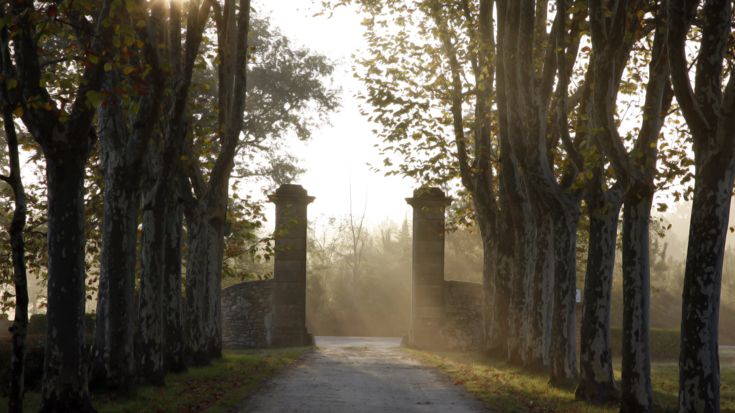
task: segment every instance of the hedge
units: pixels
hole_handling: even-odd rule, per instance
[[[43,366],[45,351],[46,314],[35,314],[30,317],[27,334],[26,347],[26,355],[24,377],[24,381],[26,390],[39,390],[43,373]],[[10,362],[12,355],[12,343],[9,339],[7,342],[0,343],[0,395],[6,396],[9,390],[10,370]],[[95,324],[95,314],[85,314],[85,327],[86,333],[85,342],[87,350],[83,356],[88,357],[88,351],[93,341],[93,335]]]
[[[34,314],[30,316],[27,334],[31,335],[36,334],[42,334],[42,335],[46,333],[47,319],[47,314]],[[95,313],[86,313],[85,316],[85,332],[88,334],[93,334],[95,326]]]
[[[650,333],[651,357],[655,359],[670,360],[678,360],[680,349],[680,330],[676,329],[663,329],[651,328]],[[622,356],[622,328],[618,327],[611,327],[611,346],[613,356]]]

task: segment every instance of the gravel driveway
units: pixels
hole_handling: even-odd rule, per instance
[[[397,348],[401,338],[321,337],[316,337],[317,350],[276,374],[239,407],[238,412],[318,412],[322,413],[359,412],[488,412],[484,405],[467,393],[463,386],[455,386],[448,377]]]

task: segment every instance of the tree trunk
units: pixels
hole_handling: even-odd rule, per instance
[[[520,205],[514,205],[512,212],[515,231],[515,250],[509,321],[508,350],[508,362],[516,365],[524,365],[527,345],[527,333],[529,308],[528,304],[529,286],[534,271],[535,239],[535,226],[530,204],[527,199]]]
[[[473,196],[474,203],[477,211],[478,223],[481,235],[483,248],[483,308],[482,312],[483,316],[483,348],[486,350],[490,348],[489,344],[493,335],[495,306],[494,298],[496,278],[495,273],[497,262],[497,244],[495,240],[497,236],[497,224],[496,220],[497,212],[497,207],[494,207],[491,214],[487,205],[483,205],[483,201],[476,198],[486,196],[494,196],[478,189]]]
[[[207,328],[206,324],[208,313],[207,291],[208,287],[207,277],[208,237],[208,226],[204,218],[204,214],[197,207],[191,208],[187,205],[185,209],[188,231],[188,249],[186,283],[186,304],[187,332],[185,332],[186,340],[186,349],[185,353],[188,365],[201,366],[210,364],[210,354],[207,347]]]
[[[600,186],[594,184],[587,187],[587,202],[590,220],[588,256],[584,293],[580,338],[581,355],[580,362],[580,383],[575,392],[575,399],[596,402],[611,402],[620,400],[620,393],[615,384],[613,371],[610,338],[610,308],[618,223],[621,201],[620,197],[611,190],[603,192]]]
[[[207,332],[207,350],[211,358],[222,358],[222,352],[221,307],[221,279],[224,235],[223,230],[223,218],[218,213],[213,216],[209,215],[207,233],[206,253],[207,270],[206,274],[207,292],[206,296],[207,304],[207,318],[206,322]]]
[[[60,144],[58,148],[43,146],[46,156],[48,191],[48,294],[46,343],[41,407],[40,412],[94,412],[89,395],[87,375],[84,320],[86,295],[84,250],[85,246],[84,183],[85,162],[87,158],[87,151],[82,148]]]
[[[488,345],[488,355],[495,357],[508,357],[508,339],[511,287],[511,281],[513,276],[515,235],[511,225],[511,205],[503,196],[501,191],[501,207],[498,224],[498,237],[496,251],[497,256],[494,295],[494,311],[493,330]]]
[[[722,153],[710,153],[705,156],[699,156],[696,175],[683,291],[679,388],[679,407],[681,412],[720,412],[720,380],[718,342],[718,330],[722,269],[734,176],[732,165],[732,160]]]
[[[549,366],[549,348],[551,340],[551,318],[553,311],[554,257],[554,226],[553,217],[541,200],[534,196],[532,203],[536,229],[536,250],[533,277],[529,287],[528,343],[527,349],[526,368],[533,371],[547,371]]]
[[[140,284],[139,313],[138,319],[139,327],[136,350],[138,363],[137,369],[140,383],[159,387],[165,385],[165,372],[163,356],[164,343],[163,328],[165,323],[163,308],[164,249],[166,218],[166,202],[171,192],[162,187],[173,183],[162,180],[159,176],[155,184],[144,190],[143,204],[142,265]]]
[[[105,146],[101,145],[103,149],[102,159],[105,164],[105,194],[99,290],[91,377],[97,382],[96,386],[129,394],[134,390],[135,380],[134,335],[133,319],[135,299],[135,278],[138,218],[141,194],[137,179],[126,172],[119,153],[104,150]]]
[[[568,204],[560,202],[554,210],[555,225],[554,230],[555,238],[554,242],[555,258],[554,297],[553,301],[554,309],[552,317],[552,334],[549,354],[550,362],[550,384],[559,387],[572,387],[577,385],[578,376],[576,354],[575,329],[576,260],[576,242],[577,226],[579,218],[579,200],[569,200]]]
[[[15,209],[9,230],[14,277],[15,295],[16,299],[14,323],[10,330],[12,334],[12,350],[10,388],[8,398],[8,412],[13,413],[23,413],[25,347],[28,322],[28,295],[24,235],[27,216],[27,204],[25,192],[22,181],[18,151],[18,143],[13,116],[13,108],[4,101],[3,110],[3,118],[10,161],[10,175],[6,181],[11,185],[14,196]],[[1,82],[0,87],[6,87],[5,83]]]
[[[623,228],[623,334],[621,384],[621,412],[652,412],[652,395],[650,369],[650,343],[649,339],[650,305],[649,226],[653,188],[647,186],[629,189],[624,199]]]
[[[182,243],[183,221],[183,208],[180,203],[178,193],[174,191],[169,199],[167,210],[164,250],[164,274],[163,285],[165,321],[164,338],[165,336],[164,364],[166,371],[178,374],[188,372],[184,358],[184,345],[182,319]]]
[[[497,263],[497,248],[490,236],[482,232],[483,244],[483,325],[484,349],[489,351],[490,345],[490,340],[493,336],[494,332],[494,322],[495,304],[494,299],[496,286],[495,271]]]

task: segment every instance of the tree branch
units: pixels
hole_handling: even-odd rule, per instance
[[[457,158],[459,165],[461,182],[466,189],[470,191],[474,190],[474,184],[469,163],[467,157],[467,153],[466,140],[464,134],[462,107],[462,85],[460,77],[461,68],[457,60],[456,53],[449,34],[446,29],[446,25],[442,23],[440,16],[441,9],[438,5],[434,4],[432,16],[439,32],[439,36],[448,59],[452,78],[451,84],[452,90],[452,103],[453,129],[455,137],[455,142],[457,146]]]
[[[569,77],[567,67],[565,36],[566,34],[566,13],[557,13],[560,17],[558,26],[555,33],[557,46],[556,51],[557,70],[558,76],[558,95],[557,110],[558,128],[563,145],[575,169],[574,174],[584,170],[584,160],[573,143],[569,134],[567,101]],[[559,10],[566,10],[566,0],[560,0],[557,2]]]
[[[706,135],[713,125],[710,125],[703,113],[699,103],[695,97],[690,81],[685,49],[686,45],[686,35],[696,12],[699,0],[669,0],[668,23],[667,31],[668,57],[671,74],[671,82],[677,100],[688,125],[696,139],[701,139],[700,137]]]

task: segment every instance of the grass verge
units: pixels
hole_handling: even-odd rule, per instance
[[[610,413],[617,412],[619,408],[618,404],[598,405],[574,400],[574,391],[555,388],[548,385],[549,374],[529,372],[517,367],[510,366],[503,360],[487,358],[476,353],[464,352],[426,352],[406,349],[404,350],[434,365],[446,373],[454,380],[456,385],[463,385],[483,400],[496,412],[569,412]],[[661,412],[676,412],[678,397],[678,366],[676,362],[652,362],[652,376],[654,411]],[[721,412],[735,412],[735,350],[721,351]],[[615,375],[619,383],[621,358],[614,358]]]
[[[296,360],[312,348],[299,348],[258,350],[235,350],[225,351],[223,359],[213,361],[212,365],[199,368],[190,368],[188,373],[179,375],[167,375],[166,386],[162,388],[144,387],[138,388],[136,395],[128,397],[116,396],[103,393],[93,393],[92,403],[99,413],[114,413],[131,412],[142,413],[183,412],[192,413],[197,412],[220,413],[228,412],[235,407],[266,379],[278,370]],[[31,392],[25,394],[24,411],[38,411],[40,403],[40,393]],[[0,398],[0,412],[7,410],[7,398]]]

